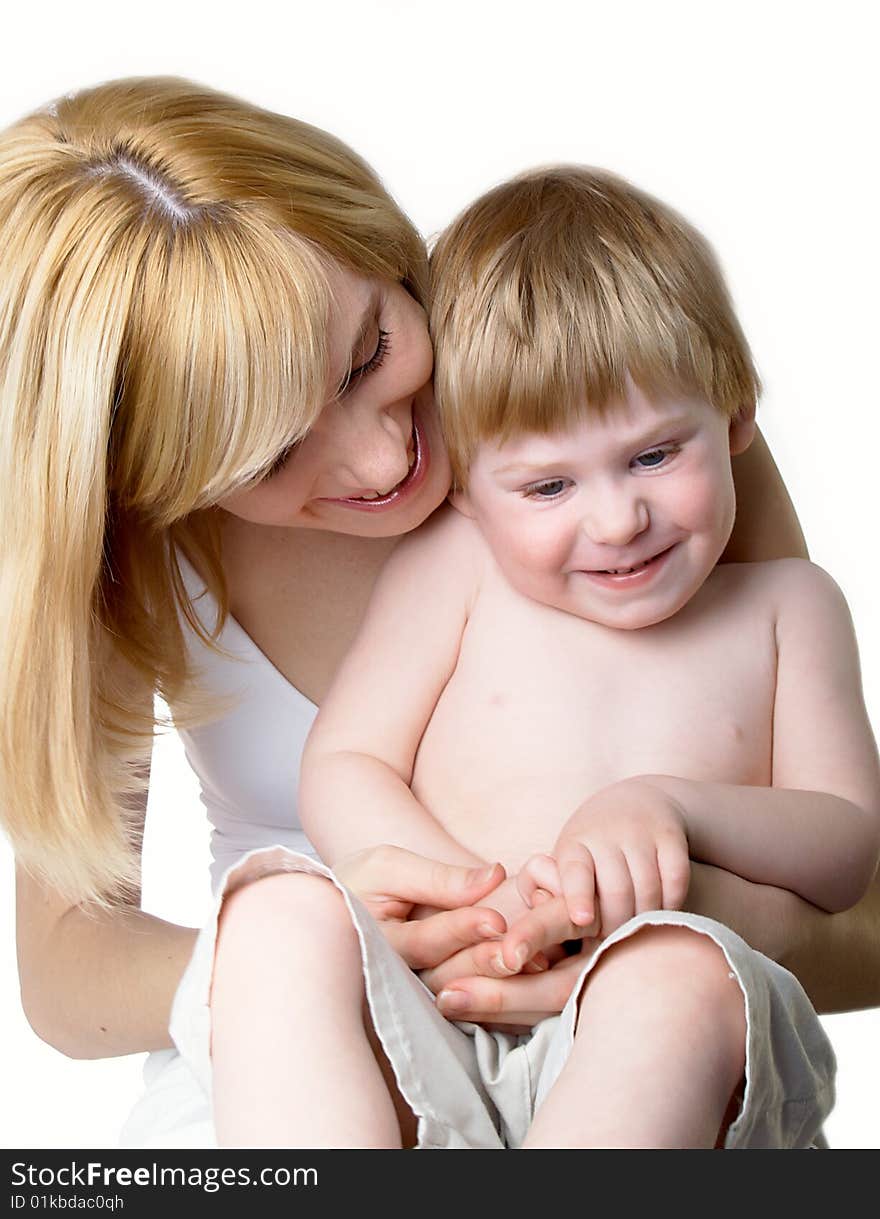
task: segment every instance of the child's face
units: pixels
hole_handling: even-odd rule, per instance
[[[682,397],[650,399],[630,381],[625,402],[608,410],[604,418],[587,417],[574,428],[545,436],[530,433],[501,444],[482,444],[470,468],[468,491],[455,499],[456,506],[475,518],[510,584],[528,598],[616,629],[636,629],[660,622],[678,611],[700,588],[724,550],[734,524],[735,502],[730,456],[746,448],[755,430],[751,416],[732,423],[706,402]]]

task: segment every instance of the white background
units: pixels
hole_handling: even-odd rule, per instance
[[[710,236],[720,255],[767,388],[759,418],[797,505],[814,560],[833,573],[849,598],[860,640],[869,711],[876,726],[880,712],[880,644],[875,509],[880,472],[877,377],[877,88],[868,3],[687,3],[583,2],[328,0],[319,5],[250,3],[232,8],[158,0],[131,6],[82,0],[75,5],[15,5],[4,14],[0,60],[0,127],[60,93],[116,76],[159,73],[184,75],[329,128],[367,156],[425,234],[434,233],[475,194],[524,166],[569,159],[613,168],[677,206]],[[139,1085],[140,1057],[94,1063],[69,1061],[36,1040],[20,1012],[14,966],[12,871],[8,848],[0,841],[0,1016],[4,1053],[0,1147],[114,1147],[119,1124]],[[191,780],[171,739],[157,748],[149,830],[146,901],[151,911],[197,925],[207,898],[205,830]],[[827,1019],[840,1061],[839,1106],[827,1129],[833,1147],[880,1146],[880,1120],[874,1098],[880,1084],[880,1011]]]

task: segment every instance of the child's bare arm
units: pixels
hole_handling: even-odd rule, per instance
[[[399,544],[379,579],[362,626],[324,702],[308,740],[302,761],[300,797],[303,826],[327,864],[366,847],[389,842],[446,863],[479,864],[482,860],[458,844],[418,802],[409,789],[418,744],[442,690],[454,670],[478,571],[478,553],[472,524],[457,513],[442,510],[435,519]]]
[[[697,782],[666,776],[649,776],[683,808],[692,858],[726,868],[750,880],[789,889],[825,910],[840,911],[858,902],[872,880],[880,850],[880,765],[862,694],[857,647],[848,606],[833,580],[821,569],[803,560],[791,559],[775,564],[779,595],[777,626],[777,683],[773,723],[771,788]]]

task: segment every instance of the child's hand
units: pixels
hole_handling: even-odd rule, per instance
[[[531,906],[545,894],[563,897],[572,925],[605,937],[637,913],[662,908],[679,909],[686,898],[690,876],[689,850],[684,817],[680,805],[648,780],[630,779],[601,790],[582,804],[563,827],[552,856],[534,856],[521,872],[517,883],[524,900]]]

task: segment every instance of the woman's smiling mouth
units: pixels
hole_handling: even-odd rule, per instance
[[[322,498],[322,502],[344,505],[358,510],[370,512],[379,512],[395,507],[419,487],[424,480],[430,459],[430,453],[426,435],[413,407],[411,436],[407,446],[407,455],[409,466],[407,473],[390,491],[383,495],[376,493],[370,496],[356,497]]]

